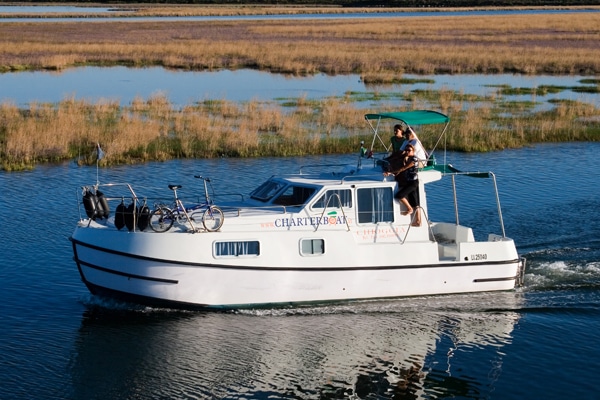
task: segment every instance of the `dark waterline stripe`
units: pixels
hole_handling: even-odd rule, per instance
[[[493,282],[508,281],[514,280],[517,278],[515,277],[505,277],[501,278],[492,278],[476,279],[472,282],[477,283]]]

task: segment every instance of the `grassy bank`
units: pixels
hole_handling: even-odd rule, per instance
[[[265,103],[256,101],[241,103],[209,100],[181,108],[173,106],[167,98],[158,96],[147,99],[137,99],[126,105],[113,102],[90,103],[82,100],[66,99],[57,104],[32,104],[25,110],[8,103],[0,104],[0,164],[3,170],[29,169],[38,163],[74,160],[82,164],[95,163],[95,143],[100,144],[105,153],[103,165],[183,158],[282,156],[354,152],[361,138],[368,141],[372,138],[363,118],[364,113],[375,111],[355,106],[366,98],[377,101],[377,94],[349,93],[345,97],[311,101],[300,98]],[[451,115],[452,121],[448,133],[447,148],[460,151],[487,151],[522,146],[537,142],[591,141],[600,140],[600,110],[593,105],[570,101],[558,102],[552,111],[531,112],[534,103],[516,103],[490,98],[479,98],[443,90],[432,92],[417,92],[404,95],[404,109],[433,107]],[[439,127],[420,131],[421,140],[428,149],[434,147]],[[377,108],[377,111],[397,111],[398,108]],[[476,102],[479,107],[469,107]]]

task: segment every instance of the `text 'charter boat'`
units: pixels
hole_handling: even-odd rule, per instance
[[[416,173],[418,185],[409,208],[395,197],[403,183],[385,172],[392,157],[379,132],[389,122],[401,125],[405,132],[417,126],[424,130],[441,125],[443,129],[437,143],[443,140],[450,118],[432,110],[366,114],[367,123],[374,136],[369,150],[362,153],[353,165],[301,167],[297,174],[272,176],[249,194],[217,202],[208,194],[209,179],[198,176],[204,183],[203,200],[178,199],[179,185],[167,185],[172,191],[170,205],[127,183],[96,183],[77,190],[80,218],[70,239],[81,278],[92,294],[153,306],[183,308],[240,308],[281,306],[442,294],[510,290],[522,284],[526,261],[518,255],[514,241],[505,234],[495,176],[492,172],[463,172],[446,163],[437,164],[432,152],[420,161]],[[495,196],[489,207],[498,214],[497,233],[487,233],[486,240],[476,240],[472,228],[459,224],[457,179],[489,178]],[[427,185],[443,179],[450,180],[449,199],[454,199],[454,212],[442,221],[429,220]],[[384,146],[381,153],[372,152],[376,146]]]

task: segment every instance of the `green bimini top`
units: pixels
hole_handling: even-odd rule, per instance
[[[450,119],[449,117],[437,111],[423,110],[417,110],[413,111],[380,113],[366,114],[365,120],[384,119],[392,119],[400,121],[411,126],[414,125],[424,125],[448,123]]]

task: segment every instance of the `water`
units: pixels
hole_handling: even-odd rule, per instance
[[[524,288],[512,292],[428,297],[288,309],[252,310],[226,313],[159,310],[112,302],[91,296],[80,281],[68,239],[78,215],[74,187],[96,181],[96,168],[70,164],[37,167],[33,172],[0,173],[0,206],[5,216],[0,228],[3,252],[0,267],[0,373],[0,399],[162,399],[166,398],[287,399],[368,399],[459,398],[482,399],[532,398],[556,399],[597,397],[596,374],[600,367],[600,189],[595,166],[600,143],[541,145],[487,154],[448,154],[454,165],[463,170],[492,170],[497,174],[507,234],[515,239],[520,253],[529,259]],[[300,164],[355,162],[354,154],[327,157],[191,160],[118,167],[99,170],[100,180],[155,184],[182,183],[185,188],[198,187],[192,176],[196,172],[212,178],[217,192],[247,191],[276,168],[282,172],[294,172]],[[462,186],[472,193],[459,199],[464,223],[473,224],[477,236],[488,232],[484,202],[489,200],[477,190],[479,179]],[[429,191],[433,207],[451,208],[437,186]]]
[[[332,19],[399,18],[424,17],[469,16],[510,15],[531,15],[577,13],[595,13],[600,12],[598,9],[591,8],[587,9],[510,9],[447,11],[429,11],[354,13],[290,14],[213,16],[186,16],[164,17],[88,17],[79,17],[65,18],[61,17],[29,18],[12,17],[0,18],[0,22],[44,22],[48,23],[61,22],[93,22],[116,21],[122,22],[143,21],[165,22],[174,21],[194,21],[198,22],[209,21],[263,20]],[[88,7],[35,6],[0,6],[0,13],[10,14],[15,13],[38,13],[42,14],[63,12],[74,13],[96,13],[103,14],[109,12],[122,10]]]
[[[124,105],[129,104],[137,97],[147,99],[155,95],[165,95],[175,106],[182,106],[209,99],[236,101],[269,101],[294,98],[321,99],[333,96],[343,96],[348,92],[362,93],[397,94],[389,99],[389,104],[398,104],[398,96],[418,90],[447,90],[482,96],[496,95],[499,86],[506,85],[516,88],[537,88],[544,85],[566,88],[558,92],[544,95],[526,95],[502,96],[508,101],[535,101],[539,108],[553,108],[552,100],[570,100],[593,104],[600,104],[600,95],[595,93],[577,93],[570,88],[589,86],[581,83],[585,76],[564,76],[504,74],[490,75],[473,74],[451,75],[423,75],[403,74],[403,78],[416,80],[410,83],[390,85],[366,85],[357,74],[329,76],[324,74],[296,77],[251,70],[197,72],[168,70],[161,67],[141,68],[113,67],[81,67],[58,72],[37,71],[15,72],[0,74],[0,102],[10,102],[26,108],[32,102],[46,102],[55,103],[68,98],[83,99],[95,103],[99,101],[117,101]],[[379,107],[383,104],[378,100]]]
[[[90,7],[68,6],[60,5],[62,6],[44,6],[40,5],[30,6],[0,5],[0,14],[29,14],[74,13],[107,13],[114,9],[103,7]]]
[[[269,100],[294,97],[321,98],[337,95],[342,96],[345,91],[364,91],[365,86],[357,75],[331,76],[320,74],[308,77],[295,77],[250,70],[203,72],[177,71],[156,67],[149,68],[103,67],[85,67],[71,69],[58,73],[51,73],[39,71],[0,74],[0,101],[10,101],[23,106],[33,101],[44,102],[56,102],[71,97],[95,102],[101,99],[118,101],[122,104],[128,104],[137,97],[146,99],[154,95],[164,95],[175,104],[181,106],[208,99],[220,99],[232,101]]]

